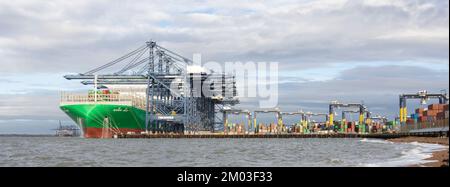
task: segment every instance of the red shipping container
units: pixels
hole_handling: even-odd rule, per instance
[[[421,116],[420,118],[419,116],[419,121],[422,122],[426,122],[427,120],[427,116]]]
[[[414,124],[414,120],[409,118],[410,119],[407,119],[406,123],[409,124]]]

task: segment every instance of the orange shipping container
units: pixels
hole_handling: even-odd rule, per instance
[[[428,106],[428,110],[443,110],[444,108],[444,104],[432,104]]]
[[[422,114],[424,110],[423,108],[417,108],[415,111],[416,114],[421,115],[422,115]]]
[[[444,112],[445,111],[448,111],[449,109],[449,104],[445,104],[443,107]]]
[[[423,116],[436,116],[439,111],[437,110],[429,110],[431,109],[428,110],[423,112]]]

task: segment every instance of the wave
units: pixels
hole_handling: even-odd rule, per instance
[[[360,141],[360,142],[375,143],[391,144],[394,142],[386,141],[388,140],[374,139],[370,139],[364,138],[358,141]]]
[[[382,162],[365,164],[361,164],[361,166],[374,167],[394,167],[409,166],[418,164],[422,164],[432,162],[435,160],[425,160],[432,157],[432,152],[444,150],[449,147],[442,145],[425,143],[413,142],[410,143],[402,143],[407,144],[413,145],[415,146],[411,149],[401,151],[401,156],[393,158],[387,160]],[[360,140],[364,142],[379,143],[392,143],[392,142],[380,140]]]

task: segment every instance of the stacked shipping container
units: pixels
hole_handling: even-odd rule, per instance
[[[448,119],[449,117],[449,109],[448,104],[447,104],[443,106],[441,111],[440,111],[436,114],[436,118],[439,120]]]
[[[416,123],[419,122],[421,123],[426,122],[430,122],[438,120],[449,119],[449,114],[448,116],[449,111],[448,104],[431,104],[426,108],[418,108],[415,110],[415,114],[412,114],[410,119],[408,119],[407,123],[413,123],[413,122],[415,118],[417,119]]]
[[[433,121],[437,120],[438,114],[438,113],[443,113],[444,111],[444,104],[432,104],[430,105],[429,105],[427,110],[425,111],[423,111],[423,116],[426,116],[426,121]],[[439,114],[441,115],[443,114]],[[447,107],[448,109],[448,106]]]
[[[414,114],[411,114],[409,118],[406,121],[406,126],[402,127],[402,131],[408,130],[428,128],[432,128],[448,126],[449,111],[448,104],[430,104],[430,105],[424,108],[418,108],[416,109]]]

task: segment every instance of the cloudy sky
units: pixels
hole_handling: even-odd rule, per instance
[[[375,113],[395,117],[398,105],[398,93],[413,93],[425,89],[431,92],[438,92],[442,89],[448,89],[449,79],[449,1],[437,0],[422,1],[418,0],[321,0],[233,1],[219,0],[179,1],[157,0],[140,3],[133,1],[65,1],[0,0],[0,133],[38,133],[47,132],[57,124],[57,120],[70,121],[58,108],[59,90],[78,90],[81,86],[77,81],[67,81],[61,76],[70,73],[83,72],[118,57],[152,39],[164,46],[188,57],[200,52],[204,61],[212,60],[220,62],[231,61],[279,61],[279,98],[279,107],[286,110],[302,109],[326,113],[328,103],[332,100],[347,102],[364,102]],[[243,98],[242,108],[251,108],[253,100]],[[410,108],[418,106],[411,103]]]

